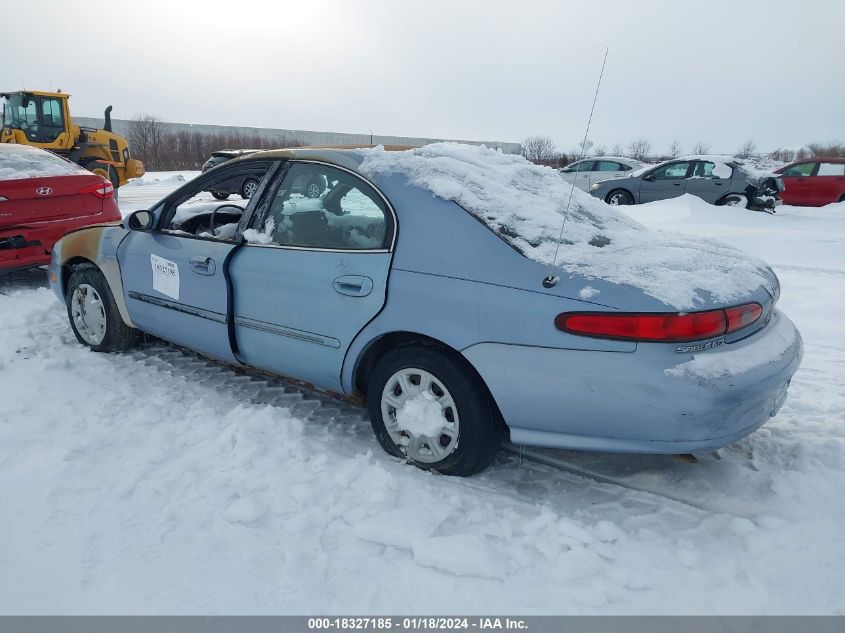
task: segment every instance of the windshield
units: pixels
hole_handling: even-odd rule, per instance
[[[37,105],[35,99],[28,99],[28,103],[24,104],[24,95],[16,94],[5,96],[3,111],[3,127],[8,127],[20,129],[27,131],[37,127]]]

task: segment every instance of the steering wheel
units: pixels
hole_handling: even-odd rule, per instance
[[[215,216],[217,212],[221,209],[225,207],[231,207],[237,209],[241,215],[245,209],[235,204],[229,203],[227,204],[223,204],[218,206],[213,209],[210,215],[209,222],[209,231],[212,236],[217,236],[215,225]]]

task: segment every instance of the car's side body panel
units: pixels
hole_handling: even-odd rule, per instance
[[[237,362],[230,345],[227,326],[228,292],[225,268],[227,258],[234,247],[230,242],[179,237],[165,233],[134,231],[122,242],[117,252],[123,281],[124,298],[135,326],[146,332],[199,351],[214,358],[231,363]]]
[[[328,390],[341,392],[341,366],[350,343],[362,328],[381,310],[384,303],[391,256],[389,252],[322,251],[251,245],[244,245],[233,256],[230,266],[233,293],[234,324],[240,359],[264,370],[296,378]]]
[[[65,291],[70,271],[67,266],[71,261],[87,261],[98,267],[107,280],[122,318],[127,325],[135,327],[126,304],[120,268],[117,257],[117,247],[129,232],[119,224],[87,227],[65,235],[54,247],[48,270],[48,276],[52,289],[61,302],[65,303]]]
[[[777,311],[768,326],[743,340],[694,355],[675,353],[675,345],[639,344],[635,354],[613,354],[485,343],[464,350],[464,355],[482,375],[509,426],[514,443],[562,448],[625,452],[676,453],[716,449],[748,434],[777,412],[790,380],[801,361],[803,342],[792,322]],[[733,355],[721,370],[687,375],[684,364],[706,355],[711,359]],[[736,355],[757,355],[765,359],[757,365],[745,362],[735,363]],[[775,355],[767,354],[773,348],[781,353]]]

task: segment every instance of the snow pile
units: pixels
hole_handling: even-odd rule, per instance
[[[143,186],[168,184],[178,185],[187,181],[184,175],[179,173],[176,173],[168,176],[156,177],[149,175],[131,180],[124,186]]]
[[[0,181],[72,175],[89,175],[92,173],[77,165],[50,152],[29,146],[13,144],[0,144]]]
[[[722,243],[652,231],[601,201],[563,181],[554,169],[532,164],[522,157],[483,147],[449,143],[437,143],[403,152],[389,152],[380,147],[360,151],[364,159],[358,169],[367,176],[396,173],[404,174],[412,184],[431,191],[434,195],[460,204],[527,257],[544,264],[552,264],[568,199],[573,195],[556,264],[566,272],[637,287],[653,297],[680,310],[697,308],[710,298],[722,302],[737,300],[758,288],[767,276],[766,264]]]

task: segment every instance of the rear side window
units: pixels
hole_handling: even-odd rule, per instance
[[[813,162],[803,163],[791,167],[784,171],[782,175],[788,177],[804,177],[812,175],[817,163]]]
[[[391,216],[383,199],[371,186],[353,174],[320,163],[293,163],[271,199],[266,217],[260,230],[250,229],[244,232],[244,238],[253,243],[306,248],[340,250],[375,250],[388,248],[392,232]]]
[[[619,163],[612,161],[606,161],[597,161],[597,166],[596,171],[623,171],[623,166]]]
[[[819,167],[817,176],[845,176],[845,163],[828,163],[822,162]]]

